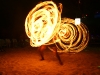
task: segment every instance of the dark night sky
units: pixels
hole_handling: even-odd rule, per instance
[[[25,19],[29,11],[38,3],[42,1],[45,1],[43,0],[0,0],[0,35],[1,33],[0,37],[5,36],[15,36],[15,37],[19,36],[23,34],[25,34],[24,23],[25,23]],[[82,22],[85,22],[90,30],[90,32],[94,32],[93,28],[94,28],[95,25],[96,27],[97,28],[99,29],[100,27],[100,22],[99,24],[97,23],[98,24],[94,25],[95,23],[94,21],[93,23],[90,21],[94,20],[94,19],[94,15],[99,12],[100,12],[100,0],[80,0],[80,4],[79,5],[79,0],[52,0],[58,4],[60,1],[63,5],[63,10],[62,17],[64,16],[69,18],[82,17],[82,14],[85,15],[87,14],[88,15],[86,19]],[[99,20],[98,17],[96,20],[95,18],[95,21],[97,21],[98,18],[98,21],[99,23],[100,17]]]

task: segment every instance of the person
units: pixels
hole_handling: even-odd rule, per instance
[[[57,48],[56,47],[52,47],[52,49],[55,51],[53,51],[59,61],[59,62],[62,66],[63,64],[59,55],[57,51]]]
[[[39,52],[41,57],[41,60],[44,60],[44,56],[43,51],[47,49],[47,45],[41,45],[38,49]],[[57,48],[56,47],[52,47],[52,48],[54,51],[53,52],[56,56],[59,61],[59,62],[62,66],[63,64],[59,55],[57,51]]]
[[[44,56],[43,51],[48,47],[45,45],[40,45],[42,46],[38,47],[38,50],[40,54],[41,58],[41,60],[44,60]]]

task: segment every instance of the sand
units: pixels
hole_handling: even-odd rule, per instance
[[[82,51],[78,53],[65,53],[59,54],[63,63],[63,65],[60,65],[58,61],[58,60],[53,52],[49,50],[48,49],[44,51],[44,54],[45,60],[42,61],[40,60],[41,58],[37,50],[37,48],[33,48],[30,46],[26,46],[28,47],[18,48],[7,48],[3,51],[0,52],[0,75],[100,75],[100,48],[88,47]]]

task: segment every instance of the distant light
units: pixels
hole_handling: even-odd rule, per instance
[[[79,18],[75,18],[75,25],[80,25],[81,19]]]
[[[87,13],[86,16],[88,16]]]

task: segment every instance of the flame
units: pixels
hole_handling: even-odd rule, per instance
[[[62,8],[62,4],[60,2],[58,8],[56,5],[53,1],[46,1],[42,2],[36,5],[29,13],[26,18],[25,23],[25,30],[27,35],[30,39],[30,45],[33,47],[38,47],[45,44],[46,45],[54,44],[55,42],[55,46],[58,48],[58,52],[78,52],[82,50],[87,46],[89,39],[89,33],[87,27],[82,23],[79,25],[75,25],[75,20],[68,18],[63,18],[61,19]],[[53,51],[53,50],[50,46],[49,49]]]
[[[41,46],[41,45],[46,43],[54,37],[54,36],[58,31],[60,26],[61,18],[61,13],[58,9],[55,3],[51,1],[44,1],[46,2],[42,2],[37,5],[36,6],[36,7],[31,10],[26,18],[25,25],[25,30],[27,35],[30,39],[31,43],[30,41],[30,45],[34,47]],[[61,7],[61,4],[60,5]]]
[[[75,20],[68,18],[62,18],[61,24],[58,34],[55,36],[57,40],[59,39],[59,41],[56,42],[55,45],[58,49],[58,52],[79,52],[83,50],[85,48],[86,48],[87,45],[89,40],[89,32],[87,27],[85,27],[87,26],[82,23],[79,25],[75,25]],[[53,49],[49,47],[49,49],[53,51]]]

